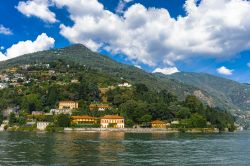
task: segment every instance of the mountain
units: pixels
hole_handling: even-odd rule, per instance
[[[217,96],[219,100],[219,102],[223,102],[230,106],[230,107],[247,111],[248,110],[250,110],[250,85],[248,84],[243,84],[227,79],[219,77],[204,73],[197,73],[179,72],[181,73],[176,73],[172,75],[166,76],[166,78],[173,79],[177,80],[183,83],[188,85],[192,85],[198,88],[202,89],[206,91],[212,96]]]
[[[58,49],[54,49],[47,51],[43,51],[35,53],[24,55],[4,62],[0,62],[0,70],[11,67],[20,65],[38,63],[48,63],[53,61],[60,60],[67,62],[86,66],[91,68],[105,73],[118,78],[122,78],[133,83],[142,83],[146,84],[149,88],[156,89],[167,89],[172,92],[180,96],[184,96],[181,94],[191,94],[198,88],[188,85],[184,84],[172,79],[160,78],[157,77],[153,74],[147,72],[136,67],[119,63],[106,56],[93,52],[84,46],[79,44],[67,47]]]
[[[166,76],[161,74],[153,74],[132,66],[119,63],[106,56],[93,52],[84,46],[79,44],[59,49],[54,49],[25,55],[6,61],[0,63],[0,70],[24,64],[43,63],[49,63],[55,61],[62,61],[86,66],[104,73],[116,78],[122,78],[132,83],[145,83],[149,88],[157,90],[165,89],[176,94],[181,99],[190,94],[195,95],[205,103],[211,106],[224,108],[225,109],[237,109],[248,110],[250,107],[250,86],[245,84],[241,84],[233,81],[206,74],[190,73],[178,73],[170,76]]]

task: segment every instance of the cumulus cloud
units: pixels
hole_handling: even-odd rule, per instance
[[[23,1],[19,2],[17,7],[16,8],[23,14],[28,17],[34,16],[38,17],[44,21],[47,22],[53,23],[57,22],[55,13],[51,12],[49,9],[49,7],[50,5],[48,0],[29,0],[25,2]]]
[[[32,53],[39,51],[47,50],[53,47],[55,42],[56,41],[52,38],[47,36],[47,34],[43,33],[37,37],[35,41],[28,40],[26,41],[21,41],[16,44],[13,45],[9,48],[8,48],[4,54],[0,52],[0,61],[3,61],[20,56],[25,54]]]
[[[170,75],[175,73],[180,72],[176,67],[170,67],[166,68],[157,68],[152,72],[155,73],[161,73],[166,75]]]
[[[122,11],[122,14],[117,14],[105,9],[103,5],[97,0],[50,0],[59,8],[66,7],[70,15],[70,19],[74,22],[72,26],[60,24],[60,33],[72,43],[81,43],[95,51],[100,49],[104,49],[114,54],[125,54],[130,60],[140,62],[152,66],[164,65],[165,64],[174,66],[176,61],[197,57],[230,58],[243,50],[250,50],[250,35],[249,31],[250,27],[250,1],[242,0],[201,0],[198,4],[196,0],[186,0],[184,7],[186,14],[185,16],[179,16],[177,19],[170,16],[168,10],[161,8],[147,8],[140,4],[136,3],[132,5],[124,12],[124,6],[129,0],[120,0],[120,7],[116,9]],[[42,11],[47,11],[39,13],[50,13],[48,10],[49,3]],[[35,4],[41,3],[42,0],[34,0]],[[35,15],[43,19],[47,17],[41,17],[42,14]],[[28,2],[22,4],[28,4],[32,1]]]
[[[8,28],[7,28],[0,24],[0,34],[8,35],[12,35],[13,34],[11,30]]]
[[[187,0],[184,7],[186,11],[186,16],[180,16],[176,19],[171,17],[167,9],[147,8],[140,4],[134,4],[127,9],[122,16],[116,14],[104,9],[104,6],[96,0],[52,0],[59,7],[65,6],[70,14],[70,18],[75,23],[71,26],[60,24],[60,33],[72,43],[81,43],[95,51],[101,48],[109,51],[114,54],[123,54],[127,55],[129,59],[141,62],[153,66],[164,64],[173,65],[177,61],[192,57],[199,56],[223,58],[223,57],[232,56],[236,53],[241,51],[250,49],[250,35],[249,31],[250,27],[250,2],[241,0],[203,0],[198,4],[193,0]]]
[[[2,46],[1,45],[0,50],[3,50],[5,48]]]
[[[229,69],[224,66],[223,66],[219,68],[218,67],[217,71],[219,74],[226,75],[232,75],[233,74],[233,70]]]
[[[0,61],[4,61],[8,59],[7,58],[4,54],[0,52]]]

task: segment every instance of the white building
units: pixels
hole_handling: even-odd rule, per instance
[[[19,107],[10,107],[4,110],[3,111],[3,115],[6,119],[7,116],[8,118],[10,114],[13,113],[16,115],[18,115],[20,110]]]
[[[45,130],[46,128],[49,124],[49,122],[37,122],[37,129],[40,130]]]
[[[131,87],[132,85],[131,84],[124,82],[126,83],[118,84],[118,87]]]
[[[8,87],[9,86],[5,83],[0,83],[0,89],[4,89]]]
[[[71,115],[72,113],[72,109],[51,109],[50,112],[50,114],[54,115],[63,114],[67,114]]]
[[[103,117],[101,117],[101,128],[124,128],[124,117],[119,116],[115,115],[107,115]]]

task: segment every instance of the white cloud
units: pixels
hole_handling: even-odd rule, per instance
[[[250,62],[246,64],[248,65],[246,66],[250,67]]]
[[[143,68],[139,65],[133,65],[136,67],[140,69],[141,69]]]
[[[7,28],[0,24],[0,34],[8,35],[12,35],[13,34],[11,30],[8,28]]]
[[[53,47],[55,42],[56,41],[52,38],[47,36],[47,34],[43,33],[37,37],[35,41],[32,42],[31,40],[23,41],[18,42],[18,43],[13,45],[9,48],[8,48],[4,54],[0,52],[0,61],[2,61],[17,57],[25,54],[32,53],[39,51],[47,50]]]
[[[70,14],[70,17],[74,23],[73,27],[62,24],[60,33],[72,43],[81,43],[95,51],[102,47],[110,51],[115,54],[119,53],[127,55],[130,60],[138,61],[153,66],[164,64],[174,65],[175,61],[197,56],[214,57],[221,58],[231,56],[240,51],[250,49],[250,35],[249,31],[250,27],[250,2],[241,0],[202,0],[198,5],[192,0],[187,0],[185,6],[187,15],[183,17],[179,15],[178,19],[172,18],[166,9],[146,8],[140,4],[134,4],[127,9],[121,17],[116,14],[104,9],[103,5],[96,0],[53,0],[58,7],[66,6]]]
[[[50,4],[49,4],[48,0],[29,0],[25,2],[23,1],[19,2],[18,6],[16,8],[23,14],[28,17],[34,16],[38,17],[44,21],[47,22],[53,23],[57,22],[55,13],[51,12],[49,9]]]
[[[5,48],[2,46],[1,45],[0,50],[3,50]]]
[[[7,58],[1,51],[0,53],[0,61],[4,61],[8,59]]]
[[[198,5],[196,0],[186,0],[184,7],[186,11],[186,16],[179,16],[177,19],[170,16],[168,10],[156,8],[147,8],[142,5],[137,3],[132,5],[125,11],[122,5],[131,0],[121,0],[121,6],[116,9],[121,9],[122,13],[118,15],[110,11],[106,10],[102,4],[96,0],[50,0],[59,8],[66,7],[74,24],[70,26],[63,24],[60,25],[60,33],[72,43],[81,43],[95,51],[101,48],[109,51],[114,54],[122,54],[127,55],[128,59],[153,66],[157,66],[161,64],[166,64],[174,66],[175,62],[178,61],[195,57],[216,58],[231,58],[239,52],[250,49],[250,16],[250,1],[242,0],[201,0]]]
[[[223,66],[219,68],[218,67],[217,71],[219,74],[226,75],[232,75],[233,74],[233,70],[229,69],[224,66]]]
[[[166,68],[157,68],[152,72],[155,73],[161,73],[166,75],[170,75],[175,73],[180,72],[176,67],[170,67]]]

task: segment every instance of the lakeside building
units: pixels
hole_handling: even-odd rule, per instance
[[[82,115],[84,116],[72,116],[71,119],[72,117],[72,122],[75,124],[93,124],[97,123],[97,119],[94,117],[86,115]]]
[[[59,104],[59,109],[77,109],[78,107],[78,102],[67,100],[69,101],[60,101]]]
[[[107,115],[105,116],[100,118],[101,128],[124,128],[125,124],[124,126],[124,117],[116,115]]]
[[[89,110],[92,111],[96,110],[100,111],[104,111],[110,109],[112,109],[112,107],[107,104],[97,103],[93,103],[89,105]]]
[[[50,111],[50,115],[54,115],[63,114],[67,114],[71,115],[72,113],[72,109],[51,109]]]
[[[173,121],[172,120],[171,125],[179,125],[181,123],[177,120]]]
[[[37,122],[37,129],[40,130],[45,130],[46,128],[49,124],[49,122]]]
[[[168,123],[163,121],[157,120],[155,120],[151,122],[151,127],[154,128],[166,128],[170,126],[170,123]]]

